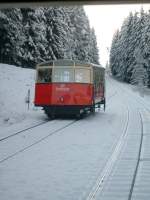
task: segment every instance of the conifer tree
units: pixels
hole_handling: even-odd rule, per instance
[[[118,58],[119,50],[120,34],[119,30],[118,30],[114,33],[113,37],[110,51],[110,62],[109,60],[110,64],[110,67],[112,75],[116,76],[118,75],[119,63],[120,65],[119,60],[119,56]]]
[[[90,62],[97,64],[99,64],[99,50],[98,49],[96,37],[94,29],[92,29],[94,28],[90,29],[90,33],[89,46],[89,58]]]
[[[88,19],[83,8],[84,7],[76,6],[72,8],[72,12],[70,14],[71,23],[73,24],[73,35],[74,41],[73,50],[74,54],[73,52],[74,59],[76,59],[84,61],[90,61],[89,54],[89,50],[90,32],[90,28]]]
[[[141,9],[140,13],[135,12],[135,14],[130,13],[130,15],[124,20],[123,24],[119,33],[120,36],[118,38],[118,34],[115,35],[112,41],[111,49],[110,54],[110,65],[112,73],[112,74],[120,79],[129,83],[136,84],[140,84],[145,86],[150,84],[150,50],[150,27],[149,29],[150,23],[150,17],[149,13],[144,13],[144,9]]]
[[[22,46],[23,51],[24,55],[23,62],[22,60],[22,65],[26,67],[35,67],[36,63],[43,61],[47,54],[45,48],[47,44],[46,37],[45,22],[45,18],[44,14],[43,9],[39,8],[37,9],[23,8],[21,10],[23,17],[24,32],[25,38],[24,44]]]
[[[90,30],[89,21],[82,6],[75,6],[73,7],[60,7],[38,8],[32,9],[34,8],[9,9],[0,11],[0,45],[0,61],[6,63],[11,64],[22,65],[23,67],[27,67],[34,68],[37,63],[47,60],[54,59],[75,59],[90,62],[99,63],[98,51],[95,33],[93,29]]]
[[[0,11],[0,25],[1,23],[0,30],[0,58],[1,62],[11,64],[21,65],[22,53],[20,49],[24,41],[23,27],[22,24],[22,16],[20,10],[21,9],[5,9]]]
[[[147,84],[149,88],[150,86],[150,11],[147,13],[145,13],[145,24],[142,30],[142,36],[143,48],[143,52],[144,62],[145,60],[144,65],[148,75],[148,79]]]
[[[61,7],[54,7],[50,8],[46,8],[45,10],[46,22],[46,26],[47,32],[46,36],[48,43],[48,54],[50,59],[63,59],[61,58],[72,57],[70,56],[71,55],[67,56],[68,49],[70,49],[69,42],[69,37],[70,37],[69,33],[70,33],[68,29],[69,29],[68,25],[66,21],[66,15],[64,11],[66,9],[62,9]]]
[[[144,67],[144,59],[142,54],[140,48],[136,48],[136,50],[134,52],[134,56],[136,61],[136,65],[134,65],[134,67],[131,78],[131,83],[137,85],[142,86],[146,86],[148,81],[148,75],[146,69]]]

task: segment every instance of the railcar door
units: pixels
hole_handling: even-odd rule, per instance
[[[35,105],[40,106],[50,105],[51,103],[51,99],[52,83],[52,68],[48,67],[42,67],[37,69],[37,75],[35,87]]]

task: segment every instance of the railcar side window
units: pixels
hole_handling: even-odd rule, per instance
[[[91,81],[91,77],[90,72],[92,72],[88,69],[75,69],[75,82],[86,83],[90,83]]]
[[[38,77],[37,82],[42,83],[47,83],[52,82],[52,69],[50,68],[44,68],[46,69],[42,68],[44,69],[39,69],[38,72]]]
[[[53,82],[73,82],[74,80],[74,76],[73,69],[68,69],[70,68],[66,69],[68,68],[56,68],[54,69]]]

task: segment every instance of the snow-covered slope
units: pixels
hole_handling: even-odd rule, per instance
[[[11,127],[12,130],[12,125],[15,125],[22,126],[21,123],[26,124],[30,124],[34,122],[39,121],[44,120],[46,117],[41,110],[41,108],[38,109],[34,107],[33,100],[34,102],[34,92],[35,74],[35,70],[31,69],[23,68],[5,64],[0,64],[0,124],[1,128],[10,127]],[[129,91],[133,92],[135,86],[127,85],[129,84],[122,83],[123,86]],[[143,103],[148,104],[150,99],[150,95],[145,95],[140,99],[146,102]],[[28,106],[26,102],[25,103],[28,92],[29,89],[30,91],[30,104],[29,109],[28,111]],[[140,95],[137,93],[139,92],[135,93],[135,98]],[[108,93],[108,89],[107,87],[107,91]],[[149,94],[149,89],[148,92]]]
[[[149,96],[145,94],[140,95],[137,89],[133,86],[113,80],[111,77],[107,77],[106,86],[106,90],[107,102],[106,111],[101,110],[82,119],[75,122],[71,119],[58,119],[50,121],[35,128],[0,141],[0,173],[0,199],[5,200],[15,199],[16,200],[25,200],[29,199],[36,200],[65,200],[88,199],[94,194],[94,200],[100,199],[119,200],[121,199],[128,200],[132,185],[134,185],[132,200],[143,199],[150,199],[150,183],[149,179],[150,163],[150,153],[149,149],[150,143],[150,127]],[[14,66],[0,65],[0,120],[1,124],[0,133],[0,139],[14,133],[20,129],[31,124],[44,120],[46,117],[41,109],[36,110],[31,102],[29,111],[24,101],[29,88],[31,91],[31,101],[33,103],[34,91],[34,83],[35,71],[27,69],[17,68]],[[138,162],[139,148],[141,145],[141,151],[139,161],[139,166],[137,172],[137,176],[135,177],[135,170]],[[142,146],[141,143],[142,133],[143,137]],[[112,162],[108,162],[110,157]],[[135,184],[131,184],[135,180]]]
[[[35,70],[29,69],[25,69],[20,67],[12,66],[13,65],[0,64],[0,126],[3,127],[9,126],[14,124],[23,122],[23,121],[31,119],[37,113],[35,108],[34,107],[33,103],[34,97],[34,90],[35,74]],[[28,111],[28,106],[25,102],[28,92],[29,89],[30,91],[30,106]]]

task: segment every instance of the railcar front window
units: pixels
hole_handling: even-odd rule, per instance
[[[53,82],[73,82],[74,80],[74,76],[73,69],[69,69],[59,68],[61,69],[57,68],[59,69],[54,69]]]
[[[52,69],[39,69],[38,72],[38,77],[37,82],[40,83],[47,83],[52,82]]]
[[[75,82],[86,83],[90,83],[91,81],[90,70],[88,69],[75,69]]]

